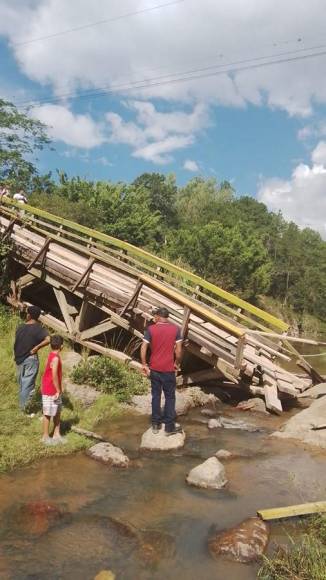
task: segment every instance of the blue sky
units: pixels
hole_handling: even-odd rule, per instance
[[[326,237],[326,81],[323,74],[326,58],[323,54],[307,57],[326,48],[323,26],[326,9],[323,0],[311,0],[309,5],[291,0],[285,5],[279,0],[222,0],[218,3],[212,0],[112,0],[106,4],[101,1],[73,0],[2,0],[0,4],[0,94],[22,107],[34,102],[30,114],[46,123],[55,148],[39,155],[38,167],[41,172],[64,170],[70,175],[78,175],[91,179],[131,180],[146,170],[175,174],[180,185],[196,175],[231,181],[238,194],[252,194],[299,225],[313,227]],[[100,97],[81,96],[88,91],[96,92],[104,86],[113,89],[118,85],[126,88]],[[186,71],[200,71],[201,78],[194,78]],[[255,66],[251,68],[231,64],[240,62]],[[173,81],[189,75],[186,83]],[[147,88],[137,88],[135,81],[145,84]],[[280,59],[284,61],[271,66],[269,62]],[[205,71],[214,71],[214,75],[205,75]]]

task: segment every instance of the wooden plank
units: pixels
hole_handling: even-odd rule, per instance
[[[236,369],[240,369],[243,363],[243,358],[244,350],[246,339],[246,335],[244,335],[244,336],[238,339],[238,343],[235,358],[235,365],[234,365]]]
[[[133,294],[130,299],[127,303],[123,308],[120,314],[123,317],[125,313],[129,310],[134,308],[137,303],[138,298],[140,293],[143,286],[142,282],[138,280],[136,287]]]
[[[267,409],[277,414],[281,414],[283,410],[281,402],[278,397],[278,393],[276,383],[275,385],[265,384],[264,387],[264,393],[266,405]]]
[[[113,323],[111,319],[108,320],[101,323],[97,325],[87,329],[82,332],[81,331],[80,338],[82,340],[86,340],[107,332],[117,327],[117,325]]]
[[[193,384],[197,384],[201,382],[205,382],[211,380],[217,379],[221,377],[221,373],[217,369],[211,368],[183,375],[178,376],[176,380],[177,386],[184,386]]]
[[[305,515],[325,513],[326,511],[326,501],[321,501],[319,502],[309,503],[269,509],[258,510],[257,513],[263,520],[268,521],[287,518],[300,516]]]
[[[47,250],[48,250],[51,240],[48,238],[44,241],[44,244],[35,257],[30,263],[27,267],[28,270],[34,266],[40,258],[42,258],[41,263],[43,265]]]
[[[240,383],[239,382],[239,371],[237,370],[231,365],[224,360],[220,358],[217,361],[216,366],[219,371],[227,378],[232,382],[236,384]]]
[[[189,307],[185,307],[183,317],[181,329],[181,335],[184,340],[187,337],[189,324],[191,312],[191,310]]]
[[[90,260],[89,258],[88,264],[84,271],[76,282],[71,289],[71,290],[73,294],[76,290],[81,284],[84,280],[84,286],[87,286],[88,280],[93,266],[95,262],[95,258],[91,258]]]
[[[285,393],[291,396],[296,398],[298,394],[298,393],[294,386],[292,386],[288,383],[279,379],[277,379],[277,387],[280,392]]]
[[[73,334],[75,331],[75,322],[71,316],[69,312],[68,303],[64,292],[63,291],[56,288],[53,288],[56,297],[63,317],[67,328],[69,332],[69,333]]]

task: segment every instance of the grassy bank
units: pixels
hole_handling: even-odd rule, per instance
[[[0,391],[1,395],[0,416],[0,472],[4,472],[29,463],[41,458],[56,455],[64,455],[87,448],[93,444],[91,440],[74,433],[70,429],[73,424],[77,424],[82,427],[91,430],[102,420],[115,416],[121,412],[119,404],[121,400],[121,392],[115,393],[113,388],[109,393],[102,389],[102,393],[93,405],[87,409],[83,408],[79,402],[65,394],[62,416],[63,431],[67,438],[67,445],[48,447],[41,443],[42,422],[41,405],[39,390],[40,380],[49,349],[44,349],[40,354],[40,372],[38,376],[38,390],[29,410],[36,413],[33,418],[21,412],[18,403],[18,386],[16,380],[16,370],[12,351],[16,327],[20,322],[19,318],[11,314],[5,309],[0,307]],[[126,372],[124,368],[121,372]]]
[[[277,545],[275,550],[272,556],[264,558],[264,562],[258,574],[258,578],[262,580],[324,580],[326,568],[326,516],[318,516],[311,519],[300,539],[294,539],[290,538],[290,546]]]

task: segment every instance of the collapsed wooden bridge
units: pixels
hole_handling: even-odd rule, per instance
[[[7,300],[16,307],[31,302],[40,306],[44,312],[42,321],[69,339],[91,350],[107,356],[119,358],[134,367],[140,366],[135,359],[112,347],[117,341],[117,329],[121,329],[133,340],[136,352],[146,326],[152,317],[152,309],[160,305],[168,307],[173,321],[182,327],[189,373],[178,377],[178,384],[194,384],[223,378],[222,387],[240,386],[252,394],[264,396],[268,410],[282,412],[282,399],[295,398],[313,383],[321,382],[322,378],[299,354],[288,335],[288,326],[285,322],[189,272],[130,244],[27,205],[23,206],[5,198],[0,208],[0,236],[11,244],[11,290]],[[305,372],[306,378],[285,369],[293,368],[293,361]]]

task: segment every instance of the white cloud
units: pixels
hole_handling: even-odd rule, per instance
[[[170,153],[179,149],[185,148],[193,143],[193,136],[178,136],[174,135],[166,138],[161,141],[157,141],[146,145],[135,150],[132,155],[137,158],[142,158],[148,161],[151,161],[157,164],[165,164],[171,162],[173,158]]]
[[[315,39],[324,37],[324,0],[311,0],[307,2],[285,2],[281,0],[219,0],[206,0],[202,2],[191,0],[148,13],[88,28],[83,30],[28,44],[16,44],[89,23],[120,15],[150,6],[148,0],[112,0],[106,3],[100,0],[2,0],[0,7],[0,32],[8,38],[21,69],[28,77],[44,86],[50,86],[58,93],[106,86],[110,87],[151,78],[174,80],[180,71],[190,71],[215,65],[222,65],[273,54],[277,55],[316,44]],[[310,115],[313,102],[326,103],[326,87],[324,75],[320,73],[323,61],[322,57],[211,77],[194,79],[190,82],[176,83],[153,87],[145,91],[134,90],[133,96],[140,95],[142,99],[157,98],[173,101],[216,103],[228,106],[260,105],[265,102],[270,108],[281,108],[293,115]]]
[[[276,211],[281,210],[285,218],[293,221],[301,227],[309,227],[319,231],[323,238],[326,239],[326,142],[321,141],[312,152],[311,158],[312,160],[312,165],[300,164],[294,169],[291,180],[270,179],[262,183],[257,195],[258,199],[266,204],[271,210]]]
[[[72,146],[85,149],[90,149],[105,143],[105,138],[102,131],[102,127],[98,124],[88,115],[75,115],[67,108],[61,105],[46,104],[32,109],[32,115],[48,126],[48,133],[51,138],[56,141],[61,141]]]
[[[199,167],[196,161],[187,159],[184,163],[183,168],[191,172],[197,172],[199,171]]]
[[[167,164],[173,160],[171,153],[177,150],[185,148],[193,144],[198,133],[209,125],[207,108],[202,105],[196,105],[190,113],[184,111],[162,112],[158,111],[152,103],[143,101],[126,101],[125,106],[135,114],[135,121],[125,121],[118,113],[108,112],[105,117],[110,127],[110,142],[124,144],[131,146],[133,151],[132,156],[159,164]]]

